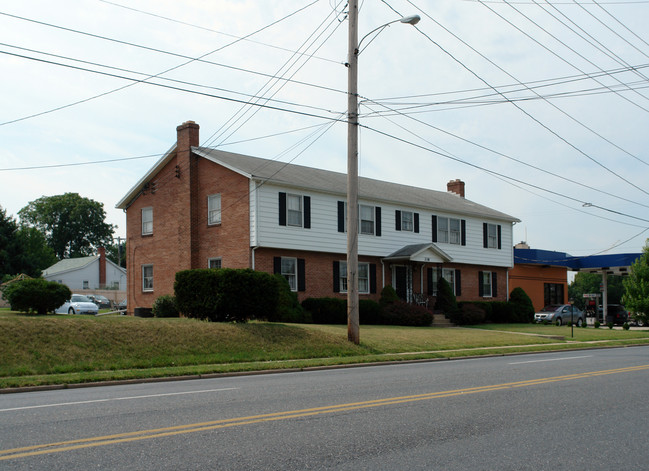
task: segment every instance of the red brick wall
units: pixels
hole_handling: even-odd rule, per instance
[[[564,296],[563,303],[567,303],[568,297],[567,268],[563,267],[552,267],[537,265],[516,264],[510,272],[510,291],[517,287],[522,288],[531,299],[536,311],[540,310],[545,306],[544,293],[544,283],[561,284],[564,286]]]

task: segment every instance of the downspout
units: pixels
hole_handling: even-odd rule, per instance
[[[384,263],[383,259],[381,259],[381,263],[382,279],[382,289],[385,288],[385,270]]]
[[[255,268],[255,251],[258,247],[259,246],[254,246],[251,251],[251,255],[252,261],[251,259],[252,265],[251,267],[254,272]]]

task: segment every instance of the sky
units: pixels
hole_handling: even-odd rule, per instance
[[[649,233],[649,148],[649,1],[520,0],[515,2],[470,0],[361,0],[358,26],[360,45],[358,89],[360,104],[359,172],[362,176],[442,191],[450,180],[460,179],[466,183],[466,198],[520,219],[514,226],[514,242],[526,241],[532,248],[565,252],[574,256],[641,252]],[[108,222],[117,226],[115,237],[126,236],[125,213],[114,206],[175,142],[176,126],[191,119],[200,125],[200,144],[228,151],[346,173],[347,157],[346,111],[348,28],[346,3],[333,0],[198,1],[0,0],[0,206],[17,219],[19,210],[40,197],[74,192],[104,204]],[[378,27],[415,13],[422,18],[416,26],[398,23]]]

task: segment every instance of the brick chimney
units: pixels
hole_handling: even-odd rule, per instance
[[[458,195],[463,198],[465,197],[465,183],[459,179],[455,179],[457,180],[452,180],[447,183],[447,191],[450,192],[454,193]]]
[[[106,252],[104,247],[98,247],[99,259],[99,284],[100,288],[104,288],[106,284]]]
[[[197,183],[199,159],[191,151],[191,147],[199,146],[199,125],[192,121],[187,121],[177,127],[176,164],[176,174],[179,184],[174,205],[179,229],[176,251],[178,257],[175,269],[176,271],[198,267],[198,250],[195,249],[198,238],[197,234],[199,217],[198,210],[200,204],[198,200],[198,192],[195,187]]]

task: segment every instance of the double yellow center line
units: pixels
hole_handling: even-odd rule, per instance
[[[266,422],[282,420],[376,407],[457,396],[461,395],[482,393],[492,391],[526,387],[549,383],[582,379],[606,375],[626,373],[648,370],[649,365],[636,366],[530,380],[421,394],[387,398],[328,406],[249,416],[153,429],[43,444],[4,450],[0,450],[0,461],[100,446],[186,434]]]

